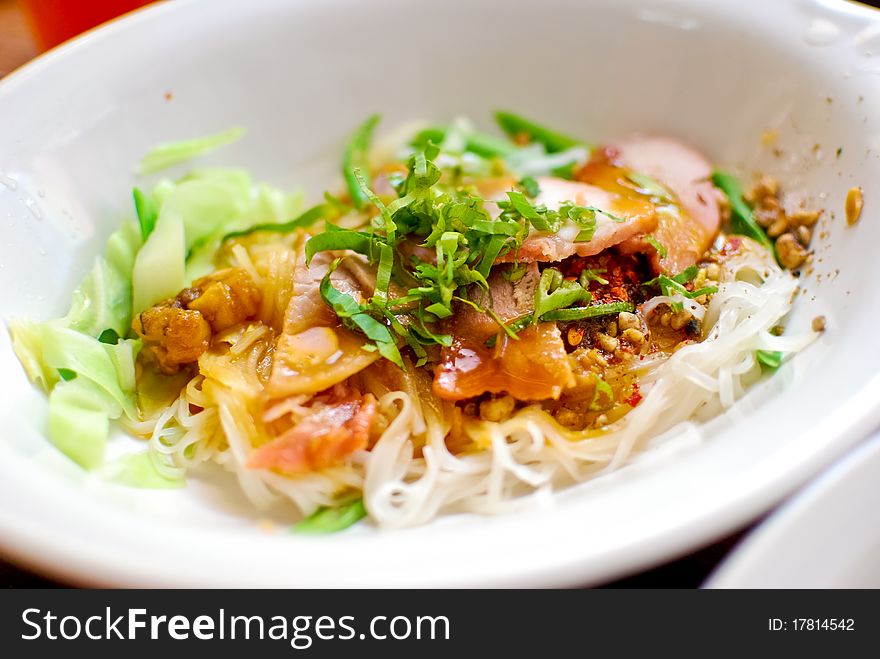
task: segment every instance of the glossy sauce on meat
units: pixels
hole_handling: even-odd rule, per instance
[[[563,343],[555,323],[541,323],[521,331],[516,341],[502,334],[493,347],[486,347],[485,342],[499,332],[498,326],[487,326],[479,332],[455,333],[452,348],[444,349],[442,360],[435,373],[434,392],[438,397],[448,400],[461,400],[474,397],[487,392],[506,392],[519,400],[540,400],[558,397],[566,386],[571,386],[573,382]]]
[[[441,361],[436,365],[433,389],[437,397],[448,400],[462,400],[488,392],[506,392],[518,400],[539,400],[558,397],[563,389],[573,384],[570,367],[559,331],[555,323],[539,323],[523,330],[513,339],[504,334],[493,319],[467,305],[461,305],[451,322],[452,346],[441,350]],[[532,264],[524,277],[514,284],[507,282],[499,272],[493,272],[489,282],[494,310],[505,323],[529,313],[533,310],[534,293],[540,276],[536,265]]]
[[[576,179],[631,198],[650,196],[650,192],[640,187],[630,176],[634,173],[646,174],[667,187],[673,197],[661,203],[662,208],[657,213],[657,225],[650,235],[666,249],[666,256],[662,257],[655,248],[641,236],[631,238],[620,244],[619,249],[624,253],[642,253],[648,256],[656,273],[663,272],[676,274],[699,260],[717,233],[720,219],[716,194],[710,180],[711,166],[700,154],[673,140],[665,138],[632,138],[619,142],[620,146],[610,146],[596,151],[590,161],[576,173]]]

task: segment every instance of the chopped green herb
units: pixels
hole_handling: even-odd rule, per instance
[[[527,176],[520,180],[519,185],[525,192],[526,196],[530,198],[536,198],[540,193],[540,187],[536,179],[530,176]]]
[[[580,320],[625,312],[632,312],[634,309],[634,305],[627,302],[615,302],[581,307],[575,307],[547,312],[541,318],[542,321],[571,321]]]
[[[465,137],[465,150],[485,158],[503,157],[516,151],[516,146],[505,140],[483,133],[472,131]],[[441,144],[445,141],[448,127],[430,127],[419,132],[411,141],[411,145],[417,149],[422,150],[430,143]]]
[[[654,237],[649,235],[643,239],[656,250],[660,258],[665,258],[668,254],[667,248],[663,245]]]
[[[328,226],[324,233],[320,233],[310,238],[306,244],[306,259],[309,263],[316,253],[323,251],[350,250],[371,257],[378,256],[380,240],[369,233],[335,227]]]
[[[589,207],[582,207],[570,205],[563,205],[560,209],[560,213],[566,216],[576,224],[577,224],[580,230],[575,238],[575,242],[589,242],[592,238],[595,232],[596,226],[596,209]]]
[[[672,277],[673,281],[683,285],[695,279],[699,272],[699,268],[695,265],[691,265],[678,274]]]
[[[540,281],[535,293],[534,314],[536,318],[543,319],[548,312],[568,307],[580,303],[589,303],[592,299],[592,294],[576,281],[565,280],[561,272],[554,268],[545,268],[541,275]]]
[[[362,208],[368,201],[355,174],[355,170],[359,170],[366,176],[370,172],[368,156],[373,133],[380,120],[379,114],[374,114],[361,124],[351,138],[345,150],[343,157],[343,173],[352,201],[356,208]]]
[[[729,199],[731,210],[731,229],[732,233],[744,235],[755,240],[774,253],[774,247],[772,242],[755,219],[752,210],[743,197],[743,190],[738,180],[730,174],[715,170],[712,175],[712,180],[715,186],[721,190]]]
[[[608,285],[609,281],[600,276],[607,271],[604,267],[597,269],[586,269],[582,271],[579,277],[579,283],[586,289],[591,281],[595,281],[602,285]]]
[[[58,368],[57,370],[60,378],[65,381],[69,381],[75,379],[77,376],[76,372],[72,370],[64,368]]]
[[[575,239],[579,242],[587,242],[592,239],[597,225],[596,214],[600,214],[616,222],[624,222],[625,218],[620,217],[604,210],[590,206],[581,206],[568,202],[561,205],[558,211],[551,210],[542,205],[535,205],[529,202],[523,193],[516,191],[507,191],[508,200],[495,202],[502,211],[501,218],[515,222],[523,220],[537,231],[555,233],[559,231],[564,221],[569,220],[578,226],[580,230]]]
[[[335,507],[321,507],[309,516],[295,525],[292,530],[296,533],[309,534],[322,534],[339,532],[355,524],[366,516],[367,512],[362,498],[358,498]]]
[[[502,277],[509,282],[514,283],[521,280],[528,269],[522,264],[516,264],[510,268],[502,271]]]
[[[759,350],[755,352],[755,359],[760,363],[761,367],[767,370],[775,370],[779,368],[782,362],[782,353],[778,351]]]
[[[134,202],[142,239],[146,240],[153,230],[158,218],[158,210],[151,198],[137,188],[133,188],[133,194]]]
[[[347,326],[358,331],[370,340],[366,347],[377,351],[401,367],[400,347],[410,346],[421,364],[428,354],[423,345],[451,345],[452,337],[438,330],[437,323],[455,313],[456,306],[468,305],[491,318],[513,340],[521,324],[573,306],[589,304],[593,296],[577,281],[564,281],[554,269],[546,269],[536,300],[536,313],[509,325],[494,312],[488,281],[494,263],[505,254],[517,252],[530,231],[557,232],[565,221],[578,225],[578,240],[590,241],[596,229],[598,212],[616,222],[624,219],[596,208],[565,204],[555,211],[529,201],[541,192],[534,178],[525,177],[520,183],[520,190],[509,190],[506,200],[496,202],[501,212],[496,218],[488,213],[480,196],[441,181],[441,170],[434,161],[440,152],[434,138],[442,137],[429,129],[415,139],[424,146],[409,158],[407,174],[395,187],[398,197],[388,203],[372,192],[362,170],[347,156],[346,171],[358,187],[357,197],[374,205],[369,228],[357,230],[326,224],[324,231],[311,237],[306,245],[307,261],[320,251],[353,251],[365,256],[378,273],[372,298],[362,303],[334,288],[328,275],[321,283],[322,298]],[[434,252],[431,259],[401,248],[405,240]],[[510,281],[518,281],[525,273],[525,267],[516,264],[502,273]],[[464,138],[466,145],[478,134],[456,128],[460,134],[451,136],[458,147]],[[352,143],[364,143],[374,125],[368,120]],[[571,312],[578,317],[607,313],[600,307],[589,307],[589,311]]]
[[[223,241],[235,238],[239,238],[259,232],[288,233],[300,228],[307,228],[313,225],[321,219],[327,219],[338,216],[339,210],[329,203],[314,206],[292,220],[285,222],[260,224],[238,231],[231,232],[223,236]]]
[[[335,259],[320,283],[320,292],[324,300],[342,321],[344,325],[361,332],[374,343],[381,355],[403,369],[403,362],[394,338],[388,328],[370,315],[368,309],[359,304],[354,298],[340,291],[333,286],[330,278],[342,259]]]
[[[661,184],[650,176],[637,172],[629,172],[626,177],[631,182],[636,185],[639,191],[652,197],[659,201],[670,203],[674,203],[675,199],[671,193]]]
[[[496,122],[512,139],[524,135],[531,141],[543,144],[548,153],[554,153],[578,146],[588,146],[585,142],[559,133],[518,115],[504,111],[497,111],[495,115]]]
[[[688,291],[684,285],[694,279],[698,273],[699,269],[694,264],[677,275],[672,277],[665,275],[661,275],[643,283],[642,286],[649,287],[657,286],[663,295],[671,296],[677,293],[688,299],[692,299],[717,292],[717,286],[712,286],[706,287],[693,291]]]
[[[598,378],[596,382],[596,389],[590,407],[590,411],[601,411],[611,407],[614,400],[614,393],[612,388],[605,380]]]

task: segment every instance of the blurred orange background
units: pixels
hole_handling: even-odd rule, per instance
[[[0,0],[0,76],[5,75],[38,54],[112,18],[151,3],[152,0]]]
[[[17,0],[40,50],[46,50],[67,40],[80,33],[120,15],[150,3],[150,0]]]

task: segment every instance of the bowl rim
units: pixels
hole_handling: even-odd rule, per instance
[[[836,587],[824,579],[832,578],[831,567],[825,559],[829,545],[843,542],[843,536],[827,536],[815,526],[829,501],[844,507],[853,500],[852,486],[873,477],[872,469],[880,464],[880,433],[874,433],[860,443],[804,487],[771,514],[733,548],[703,584],[703,588],[722,589],[755,587],[762,576],[781,566],[797,535],[806,532],[809,539],[817,543],[815,547],[809,545],[806,553],[815,572],[799,584],[788,581],[776,582],[772,587]],[[845,515],[845,524],[852,527],[858,524]],[[874,533],[873,541],[880,541],[880,533]],[[819,581],[809,581],[818,575]],[[862,546],[862,550],[871,548]]]

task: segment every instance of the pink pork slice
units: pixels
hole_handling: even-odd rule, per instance
[[[646,199],[626,196],[585,183],[546,176],[537,179],[541,194],[533,201],[555,211],[567,201],[582,206],[591,206],[610,213],[623,221],[617,221],[602,213],[596,213],[596,228],[591,240],[579,242],[575,240],[581,228],[572,221],[566,221],[557,233],[543,232],[532,230],[517,253],[509,253],[499,258],[497,262],[557,262],[574,255],[590,256],[634,237],[652,232],[657,226],[658,219],[653,205]],[[497,200],[506,198],[505,192],[515,187],[512,179],[508,182],[499,179],[494,185],[483,183],[480,187],[481,194]],[[494,214],[498,212],[493,204],[487,204],[487,210]]]
[[[618,141],[603,151],[615,165],[648,175],[661,183],[674,193],[680,203],[680,212],[658,212],[658,225],[653,235],[668,251],[662,259],[652,247],[641,238],[630,239],[619,247],[623,253],[644,252],[651,256],[655,270],[675,274],[697,262],[708,248],[718,231],[720,222],[718,194],[710,179],[712,171],[711,163],[698,151],[672,138],[659,136],[634,136]]]

